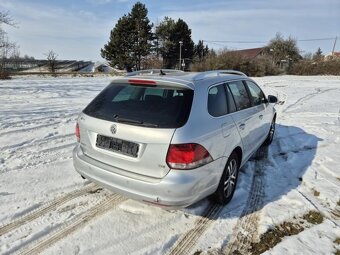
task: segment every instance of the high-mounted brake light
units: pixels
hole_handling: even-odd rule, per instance
[[[77,141],[80,142],[80,132],[79,125],[77,122],[76,127],[75,134],[77,138]]]
[[[148,85],[155,86],[158,84],[155,81],[151,80],[144,80],[134,79],[130,79],[129,78],[128,83],[135,85]]]
[[[166,161],[169,167],[173,169],[191,169],[199,167],[208,163],[213,160],[209,153],[202,145],[194,143],[190,143],[186,144],[174,144],[170,145],[168,152]]]

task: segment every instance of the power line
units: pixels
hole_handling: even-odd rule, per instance
[[[203,40],[204,42],[213,43],[267,43],[267,41],[217,41],[207,40]]]
[[[310,39],[306,39],[296,40],[299,41],[326,41],[333,40],[337,37],[333,37],[331,38],[322,38]]]
[[[242,43],[246,44],[253,43],[267,43],[270,41],[242,41],[224,40],[204,40],[206,39],[202,40],[207,43],[219,44],[232,43],[237,43],[241,44]],[[322,38],[304,39],[297,39],[296,41],[302,42],[315,41],[326,41],[333,40],[337,37],[330,37],[326,38]]]

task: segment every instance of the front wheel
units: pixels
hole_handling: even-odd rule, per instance
[[[275,121],[275,117],[274,117],[271,124],[269,132],[266,139],[263,144],[268,146],[269,145],[272,143],[274,137],[275,131],[275,125],[276,125]]]
[[[230,202],[232,198],[235,191],[238,176],[239,164],[237,155],[234,151],[230,156],[228,160],[220,181],[219,185],[214,195],[216,202],[222,205],[225,205]]]

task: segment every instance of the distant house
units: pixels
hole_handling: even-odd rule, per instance
[[[267,51],[266,52],[266,47],[263,47],[259,48],[255,48],[231,51],[238,54],[244,58],[246,60],[250,61],[260,56],[269,55],[269,56],[272,54]],[[290,58],[286,58],[288,59],[283,59],[276,63],[278,67],[282,70],[287,70],[290,64],[291,60]]]
[[[259,56],[261,56],[265,54],[265,48],[263,47],[259,48],[255,48],[239,50],[231,51],[240,55],[244,58],[248,60],[249,60],[253,59]]]
[[[326,55],[325,56],[325,60],[338,59],[340,59],[340,52],[331,52]]]

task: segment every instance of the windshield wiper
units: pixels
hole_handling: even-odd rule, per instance
[[[143,121],[141,125],[147,127],[155,127],[155,128],[160,126],[157,124],[150,123],[144,122]]]
[[[116,122],[125,123],[138,124],[142,124],[142,121],[131,119],[119,117],[116,115],[115,114],[114,119]]]
[[[114,115],[114,119],[116,122],[123,123],[135,124],[136,125],[148,127],[158,127],[158,125],[156,124],[145,122],[140,120],[136,120],[127,118],[118,117],[118,115]]]

